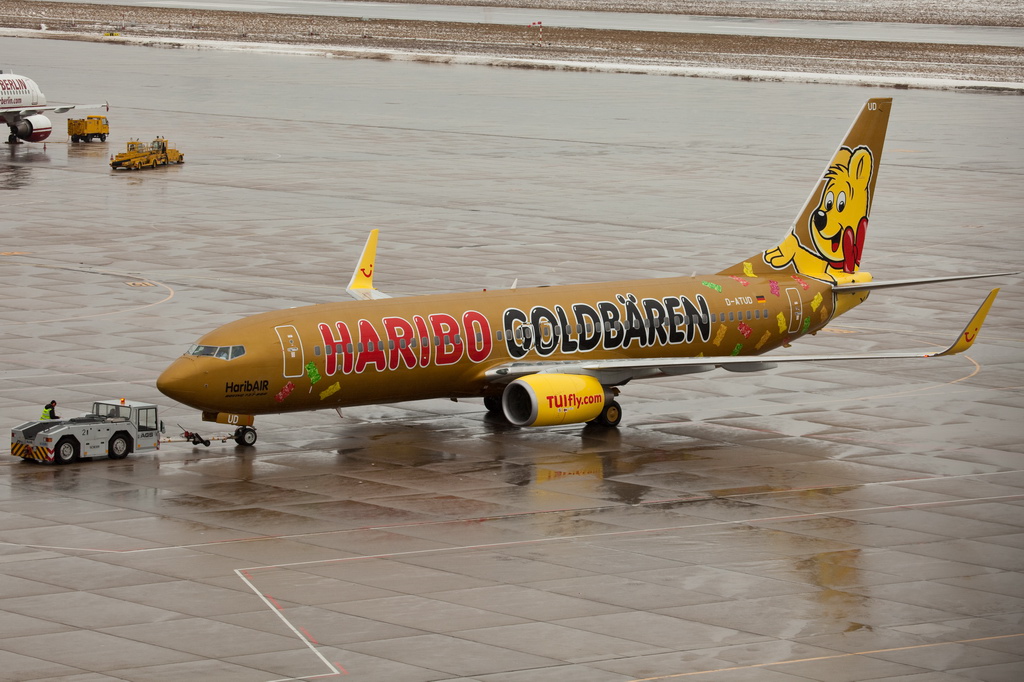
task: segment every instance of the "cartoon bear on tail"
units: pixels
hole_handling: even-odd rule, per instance
[[[763,253],[765,261],[774,268],[781,269],[792,263],[801,274],[835,283],[839,272],[853,274],[860,263],[868,220],[869,190],[873,166],[872,153],[867,147],[860,146],[855,149],[841,147],[825,176],[826,182],[820,197],[818,207],[810,215],[807,227],[811,242],[810,246],[801,242],[794,229],[781,244]]]

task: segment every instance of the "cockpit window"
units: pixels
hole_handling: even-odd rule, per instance
[[[197,345],[193,344],[186,352],[185,355],[200,356],[210,356],[225,360],[231,360],[242,356],[246,353],[244,346],[215,346]]]

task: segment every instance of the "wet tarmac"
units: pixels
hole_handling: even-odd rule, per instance
[[[629,384],[620,399],[626,415],[617,432],[571,427],[521,431],[487,419],[480,403],[433,401],[261,418],[256,448],[166,442],[158,453],[54,467],[9,458],[0,464],[0,680],[286,680],[621,682],[636,680],[1017,680],[1024,676],[1024,398],[1024,293],[1017,278],[881,292],[793,352],[937,348],[954,337],[991,285],[1004,288],[970,353],[946,359],[790,367],[752,375],[716,374]],[[54,101],[113,102],[108,143],[27,145],[0,149],[0,420],[14,426],[55,398],[62,416],[87,410],[93,399],[122,396],[158,403],[169,431],[216,429],[155,391],[155,376],[203,332],[243,314],[340,298],[368,229],[381,228],[376,285],[394,295],[715,271],[781,236],[864,98],[895,97],[864,263],[877,280],[1018,268],[1024,243],[1019,226],[1024,99],[1010,96],[519,70],[135,48],[0,38],[0,49]],[[187,155],[183,166],[114,175],[106,162],[130,138],[159,134]]]

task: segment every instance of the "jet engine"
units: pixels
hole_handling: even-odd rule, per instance
[[[508,384],[502,395],[502,409],[507,419],[516,426],[544,426],[585,422],[598,418],[611,398],[599,381],[591,376],[549,373],[524,376]]]
[[[43,115],[38,114],[26,117],[10,125],[12,135],[20,139],[32,142],[39,142],[44,140],[50,135],[52,127],[49,119]]]

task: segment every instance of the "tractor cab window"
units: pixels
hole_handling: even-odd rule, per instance
[[[130,417],[130,407],[118,405],[114,405],[99,403],[94,405],[93,413],[104,418],[124,418],[126,419]]]

